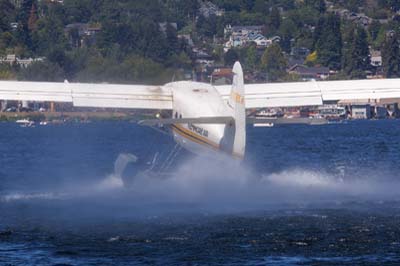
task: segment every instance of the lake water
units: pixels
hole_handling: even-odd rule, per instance
[[[245,162],[240,163],[229,159],[209,160],[180,151],[176,157],[170,154],[176,147],[171,138],[148,128],[126,122],[78,123],[22,128],[12,123],[0,123],[0,265],[400,265],[400,120],[385,120],[381,121],[358,121],[320,126],[289,126],[269,128],[249,128]]]

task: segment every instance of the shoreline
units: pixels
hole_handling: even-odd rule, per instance
[[[152,114],[136,114],[124,112],[110,112],[100,111],[98,112],[6,112],[0,113],[0,122],[14,122],[23,119],[27,119],[36,122],[65,122],[72,121],[76,122],[99,121],[137,121],[148,118],[153,118]]]

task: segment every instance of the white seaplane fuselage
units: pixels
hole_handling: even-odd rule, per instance
[[[232,111],[213,86],[208,84],[188,82],[183,81],[171,83],[166,85],[174,89],[174,99],[172,116],[177,119],[181,118],[196,117],[209,117],[232,116]],[[223,151],[229,154],[229,149],[224,148],[223,139],[225,135],[226,128],[233,125],[217,124],[171,124],[174,140],[184,148],[196,154],[205,155],[213,155],[217,152]]]

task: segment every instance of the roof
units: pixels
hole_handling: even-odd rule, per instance
[[[301,75],[313,75],[324,74],[328,74],[330,73],[330,69],[327,67],[309,67],[302,65],[295,65],[288,71],[292,71],[297,73]]]
[[[232,29],[232,31],[239,31],[243,30],[252,31],[261,31],[263,28],[263,26],[233,26]]]
[[[213,77],[232,77],[233,73],[231,68],[217,68],[216,70],[215,68],[212,74]]]

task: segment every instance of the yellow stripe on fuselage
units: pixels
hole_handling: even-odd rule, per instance
[[[241,160],[245,157],[241,154],[238,154],[233,152],[232,154],[226,151],[220,149],[220,145],[213,142],[193,132],[182,126],[177,124],[176,124],[171,125],[171,126],[174,132],[182,137],[190,140],[200,145],[210,148],[210,147],[218,151],[221,151],[233,156],[234,157]]]
[[[231,96],[235,101],[236,103],[240,104],[244,104],[245,100],[244,96],[239,94],[240,93],[234,92],[233,93],[232,91]]]
[[[175,123],[172,127],[175,133],[176,133],[182,136],[182,137],[190,139],[192,141],[196,142],[197,144],[206,145],[209,147],[211,147],[217,150],[220,150],[220,145],[213,142],[204,137],[197,134],[180,125],[176,124]]]

